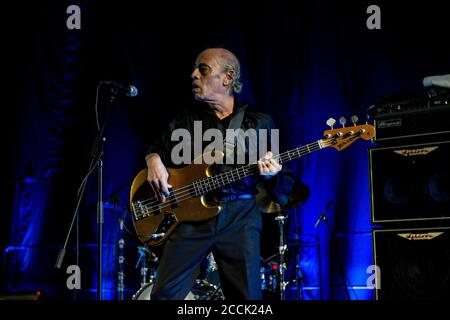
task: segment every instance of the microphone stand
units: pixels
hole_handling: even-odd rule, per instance
[[[110,111],[116,100],[116,97],[119,92],[117,88],[112,87],[108,106],[103,123],[99,130],[90,154],[91,158],[91,163],[88,172],[84,178],[78,192],[78,198],[76,208],[66,237],[64,246],[59,252],[55,266],[57,268],[61,268],[70,234],[75,220],[78,214],[80,203],[85,191],[88,179],[96,166],[98,173],[98,191],[97,214],[97,227],[98,237],[97,245],[98,249],[97,254],[98,259],[97,278],[97,299],[102,301],[102,284],[103,250],[103,226],[104,222],[103,201],[103,150],[103,142],[107,140],[104,136],[104,131]],[[97,99],[98,97],[99,89],[101,81],[97,87]],[[95,107],[97,111],[97,100]]]
[[[98,191],[97,214],[97,221],[98,241],[97,245],[98,251],[97,253],[98,257],[97,284],[97,299],[102,301],[102,281],[103,259],[103,226],[104,222],[103,189],[103,162],[102,158],[104,154],[103,151],[104,148],[103,143],[107,139],[104,136],[104,132],[111,108],[116,100],[116,96],[118,93],[118,89],[114,88],[111,88],[111,93],[107,110],[104,120],[100,130],[97,136],[93,154],[94,155],[93,159],[97,159],[98,179]]]
[[[334,255],[338,264],[339,271],[342,279],[345,292],[348,300],[351,300],[349,292],[347,286],[346,278],[345,274],[344,269],[337,253],[333,237],[330,226],[329,227],[328,219],[326,215],[326,212],[328,208],[326,208],[320,217],[316,225],[317,225],[317,227],[321,220],[322,222],[323,220],[326,225],[326,227],[328,232],[331,245],[331,251],[335,253]],[[333,202],[329,202],[330,204]],[[329,207],[329,205],[326,206]]]

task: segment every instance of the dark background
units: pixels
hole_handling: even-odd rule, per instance
[[[272,115],[282,135],[281,151],[320,139],[328,118],[350,117],[355,114],[364,122],[367,108],[388,95],[421,91],[423,77],[450,73],[450,57],[447,50],[449,17],[444,5],[435,1],[418,2],[388,1],[349,3],[321,0],[296,2],[274,1],[242,2],[197,1],[193,2],[86,1],[21,1],[2,4],[2,62],[3,94],[1,135],[3,143],[2,153],[0,229],[1,273],[0,291],[40,290],[55,298],[71,298],[72,294],[65,286],[67,265],[76,264],[74,229],[62,270],[54,269],[58,249],[62,246],[75,207],[77,189],[89,165],[89,155],[96,133],[94,105],[99,80],[113,80],[139,88],[139,95],[133,99],[123,97],[112,110],[107,124],[104,161],[105,235],[104,296],[114,300],[116,282],[114,245],[117,239],[119,216],[126,215],[131,180],[144,164],[145,148],[172,116],[192,103],[190,77],[194,60],[200,51],[211,46],[223,46],[234,52],[241,61],[244,86],[241,96],[257,109]],[[311,196],[306,204],[288,212],[287,228],[289,243],[288,277],[292,277],[297,254],[305,279],[304,299],[345,299],[342,280],[337,272],[337,265],[330,253],[329,238],[324,225],[314,229],[315,221],[330,199],[336,204],[328,212],[339,256],[344,264],[352,299],[373,299],[373,291],[366,289],[367,267],[373,263],[367,150],[371,142],[358,141],[341,153],[327,149],[291,163],[291,167],[310,188]],[[95,173],[89,180],[86,197],[82,201],[79,222],[80,255],[79,264],[82,271],[82,286],[78,298],[95,298],[96,278],[96,217],[97,179]],[[139,271],[136,267],[138,240],[126,233],[126,276],[127,298],[139,288]],[[266,223],[263,247],[263,260],[276,252],[276,227],[271,216],[265,216]],[[66,9],[71,3],[81,7],[81,30],[68,30]],[[368,30],[366,7],[376,3],[381,9],[381,30]],[[105,116],[105,98],[99,102],[100,119]],[[127,217],[126,226],[133,232],[131,222]],[[113,199],[118,199],[118,208],[114,210]]]

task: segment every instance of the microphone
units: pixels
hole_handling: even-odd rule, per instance
[[[134,97],[138,95],[138,89],[133,85],[126,86],[117,82],[113,81],[102,81],[100,82],[108,85],[112,88],[125,94],[126,96],[130,97]]]
[[[327,211],[333,203],[333,200],[329,200],[328,203],[327,203],[325,208],[322,212],[315,225],[315,228],[317,228],[321,221],[326,219],[326,217],[325,215]]]

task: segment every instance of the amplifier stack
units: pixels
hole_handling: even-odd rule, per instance
[[[424,94],[404,99],[399,99],[381,103],[372,107],[372,114],[376,129],[376,146],[369,149],[370,182],[371,194],[371,218],[373,226],[373,241],[374,263],[380,270],[380,287],[376,289],[376,298],[380,300],[415,299],[426,300],[435,299],[450,300],[450,90],[431,88]]]

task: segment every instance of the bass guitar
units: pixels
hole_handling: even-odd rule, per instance
[[[221,206],[207,198],[207,194],[228,184],[235,182],[252,175],[258,174],[258,167],[256,163],[239,166],[221,174],[211,175],[211,166],[204,164],[191,164],[180,169],[167,168],[169,176],[168,182],[172,187],[169,194],[166,198],[166,202],[162,203],[155,197],[153,190],[147,180],[147,169],[141,170],[133,180],[130,193],[130,207],[135,231],[140,241],[150,246],[162,244],[170,235],[178,223],[186,221],[190,222],[207,220],[214,217],[220,213]],[[353,126],[325,131],[322,139],[279,154],[275,156],[281,164],[328,147],[341,151],[348,147],[355,141],[361,138],[367,140],[374,138],[376,129],[370,124],[360,125]]]

